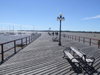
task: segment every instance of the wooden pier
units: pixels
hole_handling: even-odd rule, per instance
[[[69,48],[67,47],[73,46],[78,48],[82,51],[86,53],[89,56],[87,57],[91,56],[94,56],[96,60],[95,61],[94,65],[92,66],[95,68],[96,72],[92,74],[97,75],[97,74],[99,75],[100,69],[100,50],[97,49],[97,48],[83,44],[82,43],[73,41],[69,39],[65,38],[62,37],[62,46],[58,46],[58,42],[53,42],[52,39],[53,36],[50,36],[46,33],[42,33],[40,37],[24,48],[9,59],[7,61],[0,65],[0,75],[79,75],[77,74],[82,75],[86,72],[84,71],[83,71],[80,73],[79,73],[73,69],[70,68],[72,68],[72,64],[71,66],[70,62],[63,58],[64,54],[63,55],[63,50]]]

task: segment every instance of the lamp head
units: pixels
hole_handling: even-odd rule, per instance
[[[65,18],[63,16],[62,20],[65,21]]]
[[[57,17],[57,21],[61,18]]]
[[[59,16],[62,16],[62,13],[60,13]]]

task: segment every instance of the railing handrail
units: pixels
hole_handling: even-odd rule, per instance
[[[89,38],[87,37],[76,36],[76,37],[84,38],[94,40],[100,40],[100,39]],[[71,36],[75,36],[76,35],[69,35]]]
[[[22,39],[26,38],[26,37],[22,37],[24,38],[21,38],[14,40],[2,43],[0,43],[0,45],[5,44],[16,41]],[[30,36],[26,36],[28,37]]]

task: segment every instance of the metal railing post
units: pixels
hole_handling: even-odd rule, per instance
[[[33,38],[33,42],[34,40],[34,34],[32,38]]]
[[[21,39],[21,48],[23,48],[23,39]]]
[[[80,36],[79,38],[79,43],[80,41]]]
[[[27,36],[26,38],[26,46],[27,44]]]
[[[33,40],[33,34],[32,36],[32,42]]]
[[[1,57],[2,55],[1,59],[3,63],[4,60],[4,55],[3,48],[3,44],[1,44]]]
[[[32,41],[32,34],[31,36],[31,43]]]
[[[83,38],[83,45],[85,42],[85,38]]]
[[[75,37],[75,42],[76,40],[76,35]]]
[[[29,37],[29,44],[30,42],[30,35]]]
[[[16,41],[14,39],[14,53],[16,53]]]
[[[98,40],[98,50],[100,47],[100,40]]]
[[[69,34],[68,37],[69,39]]]
[[[90,38],[89,46],[91,46],[91,40]]]

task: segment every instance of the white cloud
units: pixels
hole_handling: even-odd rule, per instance
[[[91,17],[83,18],[82,20],[94,19],[99,18],[100,18],[100,15],[96,15],[98,16]]]

